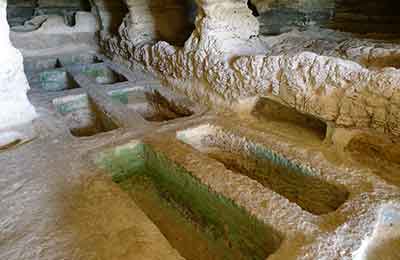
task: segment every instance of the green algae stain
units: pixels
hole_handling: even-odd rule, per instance
[[[58,91],[63,90],[67,87],[66,84],[66,72],[64,71],[59,71],[56,70],[52,71],[47,71],[40,73],[39,77],[41,84],[42,88],[49,91]]]
[[[82,109],[87,109],[88,106],[89,108],[89,100],[87,96],[86,95],[82,95],[70,101],[57,104],[56,103],[56,108],[59,113],[63,115]]]
[[[266,148],[259,145],[254,145],[250,147],[250,149],[255,158],[257,158],[263,160],[267,160],[276,165],[279,166],[283,167],[285,169],[296,172],[297,174],[301,174],[305,176],[312,176],[316,175],[303,166],[299,165],[288,159],[276,153],[271,150]]]
[[[146,166],[146,162],[144,156],[145,146],[142,144],[138,144],[131,148],[129,147],[114,151],[110,154],[101,156],[101,158],[98,163],[103,168],[107,169],[111,173],[113,181],[119,183],[133,176],[138,175],[145,175],[147,170]]]
[[[123,104],[127,105],[129,103],[129,99],[128,94],[126,91],[113,91],[111,94],[111,98],[114,100],[121,102]]]
[[[116,183],[123,183],[133,177],[145,176],[150,178],[161,195],[166,199],[173,202],[192,221],[198,224],[207,235],[211,241],[223,243],[234,252],[240,252],[236,259],[265,259],[277,249],[281,241],[281,237],[274,230],[246,212],[243,208],[239,207],[232,201],[214,192],[207,186],[203,184],[189,172],[174,163],[162,154],[154,151],[150,146],[142,143],[124,146],[102,154],[96,162],[101,167],[109,172]]]

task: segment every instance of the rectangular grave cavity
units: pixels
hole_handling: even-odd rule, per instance
[[[188,99],[174,94],[168,91],[141,87],[137,87],[133,88],[128,88],[109,92],[109,94],[113,99],[127,105],[131,109],[135,111],[148,121],[159,122],[173,120],[179,118],[192,116],[195,112],[191,109],[195,106]]]
[[[258,259],[263,260],[276,251],[281,244],[282,238],[274,229],[248,214],[243,208],[239,207],[232,201],[214,192],[182,167],[169,160],[165,155],[154,150],[151,146],[138,141],[134,141],[128,144],[107,151],[98,156],[96,163],[112,176],[113,180],[124,189],[158,227],[174,248],[176,248],[185,259]]]
[[[198,127],[178,132],[177,137],[179,140],[190,145],[201,152],[214,159],[224,164],[226,168],[236,173],[245,175],[257,181],[266,187],[285,197],[290,201],[295,203],[303,209],[313,214],[318,215],[325,214],[336,210],[348,199],[348,191],[343,187],[339,185],[330,183],[320,178],[310,169],[296,162],[290,160],[266,147],[252,142],[242,137],[229,133],[221,128],[208,125],[204,125]]]
[[[85,93],[81,95],[77,95],[60,98],[53,100],[53,104],[54,104],[57,110],[62,116],[70,130],[71,134],[77,137],[81,137],[92,136],[103,132],[107,132],[118,128],[117,124],[103,112],[99,110],[95,103],[91,101]]]
[[[87,66],[82,67],[80,70],[81,73],[92,80],[94,82],[98,84],[105,85],[114,84],[128,81],[126,77],[123,75],[113,70],[103,63],[98,63],[100,64],[95,64]]]
[[[281,104],[273,100],[266,98],[260,98],[255,105],[251,113],[257,118],[261,121],[266,122],[277,122],[283,124],[289,129],[292,125],[296,127],[293,131],[302,132],[308,136],[315,137],[321,140],[324,140],[326,135],[327,129],[327,124],[321,120],[317,118],[310,115],[303,114],[299,112],[295,109]]]

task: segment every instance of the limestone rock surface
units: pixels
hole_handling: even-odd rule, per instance
[[[0,59],[0,63],[7,66],[0,66],[0,105],[2,109],[0,111],[0,131],[12,127],[30,122],[36,117],[36,113],[29,101],[26,94],[29,88],[29,87],[23,68],[23,61],[22,56],[18,50],[13,47],[9,39],[9,27],[6,18],[6,2],[1,0],[0,5],[0,48],[1,52]]]

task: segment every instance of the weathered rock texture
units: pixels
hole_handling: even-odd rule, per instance
[[[6,2],[2,1],[0,3],[0,49],[2,54],[0,56],[0,77],[0,131],[12,127],[32,121],[36,116],[35,110],[28,100],[26,94],[29,86],[23,70],[23,66],[22,57],[19,51],[12,46],[9,37],[9,27],[6,18]]]
[[[341,127],[374,129],[387,134],[400,135],[400,72],[389,64],[378,62],[383,57],[397,57],[398,45],[381,45],[368,41],[350,41],[351,37],[343,34],[337,40],[333,36],[324,40],[315,36],[303,39],[302,46],[296,45],[296,40],[290,43],[288,49],[281,48],[281,53],[275,53],[269,47],[276,41],[285,45],[285,39],[279,42],[280,38],[258,38],[259,24],[247,6],[247,1],[234,1],[230,0],[218,1],[198,1],[198,12],[195,29],[183,48],[179,48],[163,41],[153,44],[157,37],[153,36],[158,27],[153,21],[148,19],[152,13],[146,1],[127,0],[131,15],[126,17],[120,28],[120,37],[104,37],[104,49],[121,61],[132,66],[137,62],[144,64],[148,69],[160,74],[169,84],[200,102],[218,107],[231,107],[243,99],[256,96],[268,96],[296,109]],[[369,64],[380,64],[383,68],[376,69],[368,68]],[[346,38],[345,44],[338,44]]]

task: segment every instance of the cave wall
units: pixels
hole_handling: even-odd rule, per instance
[[[29,87],[23,68],[23,61],[22,56],[19,51],[12,46],[9,37],[9,28],[6,17],[6,7],[7,3],[4,1],[0,1],[0,48],[2,52],[0,56],[0,108],[0,132],[9,128],[31,122],[36,117],[36,113],[33,107],[29,102],[26,94],[29,88]]]
[[[256,7],[259,14],[258,18],[261,25],[261,33],[267,35],[274,35],[286,32],[293,28],[297,28],[302,30],[314,26],[336,29],[349,32],[362,33],[400,33],[400,17],[396,12],[400,6],[400,2],[395,0],[292,0],[251,0],[251,3]]]
[[[230,48],[237,50],[237,45],[247,40],[252,36],[258,35],[258,22],[256,18],[251,15],[251,11],[247,7],[247,1],[243,0],[233,2],[229,1],[201,0],[196,8],[195,3],[191,0],[171,0],[165,1],[157,0],[153,1],[139,0],[126,0],[130,15],[126,17],[120,29],[120,36],[123,42],[129,45],[127,48],[134,46],[139,46],[147,44],[153,44],[158,41],[165,42],[173,46],[182,47],[183,43],[204,52],[211,52],[217,55],[228,52]],[[105,44],[112,44],[119,39],[104,39]],[[203,45],[203,42],[212,42],[214,46]],[[194,13],[198,14],[195,22]],[[246,44],[241,44],[243,48]]]
[[[257,9],[259,14],[258,18],[260,22],[260,33],[267,35],[274,35],[286,32],[294,28],[305,29],[311,26],[318,26],[327,27],[334,15],[335,9],[335,0],[250,0]]]
[[[136,44],[159,41],[166,41],[174,45],[182,46],[189,37],[194,29],[194,25],[196,13],[196,3],[192,0],[155,0],[151,1],[142,0],[138,1],[126,1],[127,10],[130,14],[123,23],[129,24],[129,32],[126,32],[132,41]],[[113,14],[113,12],[107,10],[108,8],[101,7],[102,19],[104,22],[104,18]],[[103,0],[93,0],[97,2],[108,2]],[[98,4],[98,6],[104,6],[104,4]],[[117,27],[122,23],[116,23]]]
[[[337,29],[351,32],[362,33],[400,33],[400,18],[398,11],[400,8],[400,1],[394,0],[336,0],[335,5],[335,16],[333,17],[331,27]]]
[[[298,48],[296,52],[273,52],[260,36],[260,17],[256,18],[254,10],[250,10],[246,0],[196,0],[197,8],[193,8],[193,2],[173,0],[163,1],[125,0],[126,8],[120,3],[102,0],[91,0],[102,23],[101,47],[115,60],[132,67],[140,64],[157,74],[173,88],[186,94],[194,100],[218,108],[234,108],[244,100],[257,96],[268,96],[296,109],[341,127],[371,128],[389,134],[400,135],[400,75],[395,65],[387,64],[380,69],[373,69],[360,62],[363,56],[370,64],[374,57],[393,57],[398,49],[395,45],[387,48],[374,43],[349,41],[341,46],[336,55],[326,56],[311,49]],[[337,4],[327,0],[269,1],[261,0],[252,2],[260,15],[285,7],[305,13],[329,13],[329,19],[308,25],[329,24],[338,13],[332,14],[332,9],[337,10]],[[114,8],[119,10],[116,21],[109,17],[114,13]],[[129,11],[129,15],[120,15],[122,10]],[[194,20],[194,9],[198,15]],[[323,39],[316,42],[326,44]]]
[[[257,96],[268,97],[302,112],[316,117],[335,127],[374,129],[385,134],[400,135],[400,72],[394,67],[383,67],[379,69],[371,69],[359,62],[360,57],[368,57],[368,61],[375,55],[382,57],[389,57],[400,47],[395,45],[386,47],[372,42],[338,39],[336,55],[327,56],[313,52],[312,48],[306,50],[297,47],[295,52],[282,49],[282,52],[273,53],[259,36],[259,22],[248,7],[246,0],[199,0],[195,29],[183,47],[178,47],[165,41],[154,43],[154,28],[158,27],[147,19],[151,14],[145,1],[135,0],[127,0],[131,16],[120,26],[120,36],[103,38],[102,47],[114,60],[133,67],[139,64],[159,75],[172,88],[203,104],[219,109],[227,108],[236,109]],[[304,41],[304,46],[323,44],[329,53],[329,35],[325,35],[326,39]],[[295,38],[294,45],[299,41]]]

